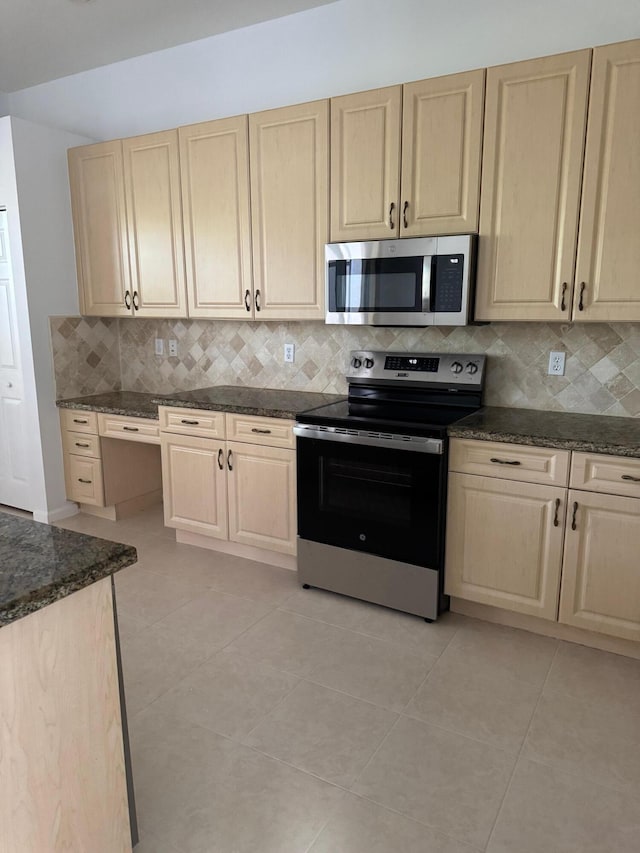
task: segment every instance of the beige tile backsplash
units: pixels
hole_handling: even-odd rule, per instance
[[[640,324],[578,324],[510,323],[452,328],[412,329],[327,326],[320,322],[263,323],[231,321],[71,318],[50,318],[58,398],[120,389],[163,393],[220,384],[299,389],[342,393],[346,391],[344,377],[351,349],[366,348],[383,350],[486,353],[489,359],[485,402],[491,405],[640,417]],[[550,350],[564,350],[567,354],[565,377],[551,377],[546,374]],[[154,356],[154,338],[164,338],[166,353],[170,338],[178,340],[178,358]],[[295,343],[295,364],[283,364],[283,343]]]

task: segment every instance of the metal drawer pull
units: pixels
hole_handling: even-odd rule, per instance
[[[571,529],[575,531],[577,528],[576,519],[578,508],[578,502],[574,502],[573,507],[573,511]]]
[[[91,484],[92,482],[93,481],[81,478],[78,478],[78,482],[85,484]]]
[[[139,430],[139,428],[137,427],[123,426],[123,430],[125,431],[138,432]]]
[[[566,304],[565,295],[568,287],[567,282],[563,282],[562,287],[562,291],[561,310],[564,311],[566,310]]]
[[[91,444],[87,443],[75,442],[75,446],[77,447],[84,448],[89,448]]]
[[[85,419],[74,418],[73,421],[74,423],[81,424],[87,424],[89,420]]]
[[[584,300],[583,300],[586,287],[586,283],[582,282],[580,286],[580,294],[579,303],[578,307],[580,311],[584,311]]]
[[[133,297],[133,304],[134,310],[139,310],[138,297],[138,292],[134,290]]]
[[[260,290],[258,288],[255,293],[255,307],[258,312],[261,310]]]
[[[130,310],[132,305],[131,300],[130,291],[126,289],[125,293],[124,298],[125,305],[128,310]]]
[[[489,459],[493,463],[507,465],[518,466],[522,464],[519,460],[506,460],[494,457]]]
[[[232,452],[233,451],[229,450],[227,456],[227,464],[229,471],[233,471],[233,467],[232,463],[233,459]]]
[[[559,510],[561,502],[560,498],[556,498],[555,503],[555,510],[554,521],[553,523],[555,527],[559,527]]]
[[[640,477],[638,477],[626,474],[621,476],[621,480],[628,481],[640,483]]]
[[[252,433],[261,434],[271,434],[271,429],[263,429],[254,427],[251,430]]]
[[[395,229],[395,225],[393,221],[393,212],[395,208],[395,203],[391,202],[390,204],[389,211],[389,227],[392,231],[393,230]]]
[[[199,425],[199,421],[195,420],[183,419],[182,418],[181,423],[187,425]]]
[[[409,202],[405,201],[403,208],[403,224],[405,229],[408,228],[407,213],[407,211],[409,207]]]
[[[218,465],[220,470],[223,470],[224,464],[224,459],[223,450],[219,448],[218,455]]]
[[[247,312],[251,312],[250,297],[250,291],[247,289],[245,292],[244,301]]]

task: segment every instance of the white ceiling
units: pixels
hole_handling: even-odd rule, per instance
[[[0,0],[0,92],[10,93],[30,86],[132,57],[174,46],[329,3],[336,0]]]

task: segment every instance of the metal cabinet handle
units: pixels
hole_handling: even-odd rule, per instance
[[[130,310],[132,305],[130,291],[126,289],[125,293],[124,298],[125,305],[128,310]]]
[[[271,429],[263,429],[255,427],[251,429],[251,432],[257,434],[271,434]]]
[[[389,227],[392,231],[393,230],[395,229],[395,225],[393,221],[393,212],[395,208],[395,203],[391,201],[389,208]]]
[[[233,464],[232,466],[233,459],[232,450],[229,450],[227,456],[227,464],[229,471],[233,471]]]
[[[562,291],[561,310],[564,311],[566,310],[566,301],[565,297],[568,286],[567,282],[563,282],[562,287]]]
[[[123,431],[138,432],[139,430],[139,428],[137,427],[123,426]]]
[[[518,466],[522,464],[519,460],[506,460],[494,457],[489,460],[493,463],[507,465]]]
[[[85,419],[74,418],[73,421],[74,423],[81,424],[87,424],[89,420]]]
[[[87,443],[75,442],[75,446],[77,447],[84,448],[89,448],[91,444]]]
[[[91,484],[92,482],[93,481],[81,478],[78,478],[78,482],[85,484]]]
[[[260,292],[259,288],[255,293],[255,307],[258,312],[261,310]]]
[[[403,207],[403,225],[405,229],[408,228],[407,213],[407,211],[409,207],[409,202],[405,200]]]
[[[633,482],[640,483],[640,477],[638,477],[634,476],[626,474],[621,476],[622,481],[629,481]]]
[[[577,516],[578,506],[578,502],[574,502],[573,505],[573,510],[571,528],[574,532],[577,528],[576,517]]]
[[[139,310],[138,296],[138,292],[134,290],[133,297],[133,304],[134,310]]]
[[[251,312],[250,295],[250,291],[248,288],[245,292],[244,299],[245,309],[246,307],[247,312]]]
[[[586,282],[581,282],[580,288],[580,292],[579,303],[578,307],[580,311],[584,311],[584,293],[586,289]]]
[[[561,502],[560,498],[556,498],[555,503],[555,507],[554,522],[553,520],[554,527],[558,527],[559,525],[559,510]]]
[[[199,425],[199,421],[195,420],[183,419],[181,419],[181,423],[187,425]]]
[[[220,448],[218,452],[218,466],[220,470],[223,470],[224,464],[224,457],[223,450]]]

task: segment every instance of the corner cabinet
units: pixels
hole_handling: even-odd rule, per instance
[[[477,320],[498,320],[565,321],[570,320],[587,110],[591,49],[490,68],[487,72],[484,151],[482,169],[476,314]]]
[[[454,439],[451,443],[445,591],[451,596],[553,621],[625,640],[640,640],[640,460],[523,446]],[[558,485],[542,484],[554,479]]]
[[[253,300],[255,320],[324,319],[324,246],[328,239],[329,101],[324,100],[249,115],[249,135],[253,260]]]
[[[176,529],[178,541],[205,546],[268,562],[276,562],[275,554],[285,555],[285,564],[293,569],[293,562],[286,562],[286,557],[293,559],[296,553],[296,481],[293,421],[160,406],[161,439],[165,524]]]
[[[331,237],[333,241],[378,239],[472,232],[477,231],[485,72],[478,70],[335,98],[331,102]]]

